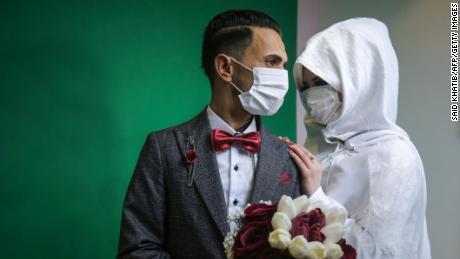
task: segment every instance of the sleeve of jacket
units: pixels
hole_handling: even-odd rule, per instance
[[[164,167],[162,163],[161,154],[158,141],[155,133],[150,133],[147,137],[141,151],[126,194],[122,212],[121,225],[117,257],[118,259],[151,258],[170,258],[169,254],[165,251],[165,235],[166,205],[166,194],[164,176]]]

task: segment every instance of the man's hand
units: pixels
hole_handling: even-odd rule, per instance
[[[305,195],[310,196],[320,187],[323,168],[319,162],[320,161],[315,160],[311,152],[305,148],[291,141],[286,137],[280,137],[280,139],[289,145],[290,151],[289,151],[291,158],[296,162],[297,166],[301,173],[302,183],[302,190]]]

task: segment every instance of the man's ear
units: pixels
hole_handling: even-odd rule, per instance
[[[228,83],[232,81],[232,77],[234,73],[234,68],[232,64],[231,58],[223,54],[219,54],[215,57],[214,62],[215,70],[218,77],[219,78],[224,81]]]

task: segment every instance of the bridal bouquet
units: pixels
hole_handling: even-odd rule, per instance
[[[224,243],[225,251],[228,259],[251,258],[277,258],[282,259],[286,258],[331,259],[337,259],[341,258],[350,259],[356,258],[356,252],[343,238],[345,221],[348,213],[342,208],[330,208],[321,202],[310,203],[307,196],[303,195],[293,200],[290,196],[283,195],[278,204],[272,205],[270,201],[257,204],[248,204],[245,209],[229,216],[229,222],[236,223],[236,228],[227,234]]]

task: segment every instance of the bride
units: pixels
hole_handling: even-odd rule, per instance
[[[332,206],[344,206],[349,214],[346,225],[345,237],[348,243],[355,247],[359,258],[431,258],[425,215],[426,203],[426,185],[423,166],[418,153],[406,132],[396,124],[398,85],[398,65],[396,56],[389,37],[387,28],[383,23],[371,18],[353,18],[336,24],[317,34],[307,41],[305,50],[297,59],[294,69],[294,74],[301,99],[310,121],[307,125],[309,130],[319,125],[323,139],[331,149],[322,150],[314,157],[310,151],[285,139],[290,145],[290,153],[300,170],[304,181],[303,190],[313,201],[322,200]]]

